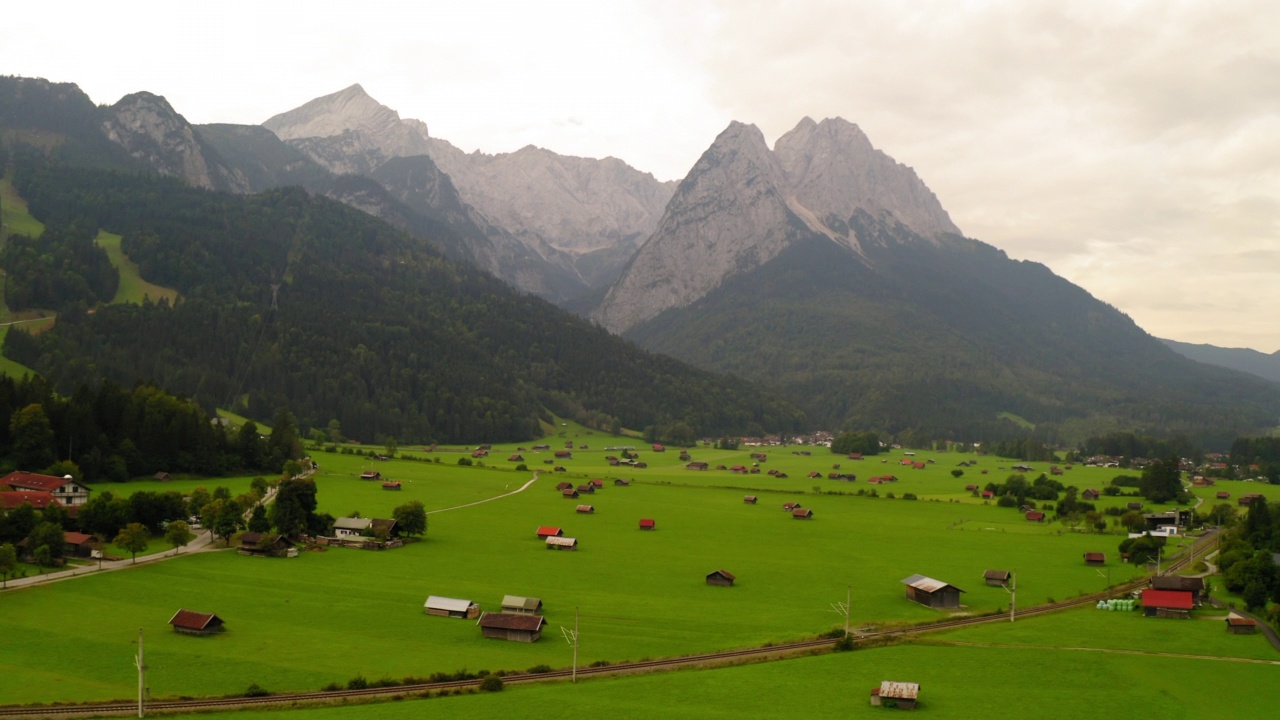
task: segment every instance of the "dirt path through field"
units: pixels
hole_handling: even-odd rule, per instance
[[[510,492],[462,505],[428,511],[425,513],[428,515],[460,509],[474,506],[514,495],[522,492],[539,479],[538,471],[534,471],[533,477],[516,490]]]
[[[935,645],[945,645],[975,647],[984,647],[1000,649],[1025,649],[1078,651],[1103,653],[1168,657],[1190,659],[1274,665],[1280,665],[1280,660],[1271,660],[1186,654],[1125,649],[1116,649],[1077,647],[1064,647],[995,643],[962,642],[958,641],[941,642],[936,641],[922,644]]]

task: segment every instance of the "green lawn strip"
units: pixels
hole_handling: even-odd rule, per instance
[[[965,720],[1021,720],[1028,717],[1081,718],[1098,716],[1106,708],[1140,708],[1164,719],[1270,717],[1280,696],[1273,666],[1219,661],[1065,651],[904,645],[724,668],[585,680],[576,685],[554,683],[508,687],[501,692],[382,703],[375,706],[316,707],[294,710],[202,714],[209,720],[289,720],[294,717],[312,720],[354,720],[373,716],[387,720],[435,716],[461,720],[498,717],[596,718],[605,715],[626,718],[884,717],[885,709],[868,705],[869,690],[890,679],[920,683],[919,714]],[[1219,693],[1205,692],[1206,687],[1250,688],[1233,694],[1227,703]],[[1027,699],[1030,669],[1037,679],[1032,699]]]
[[[980,584],[985,567],[1017,567],[1024,604],[1100,590],[1102,582],[1080,557],[1097,539],[1076,534],[1015,534],[951,528],[961,515],[981,520],[1004,517],[1003,509],[985,506],[832,496],[813,497],[814,521],[795,521],[774,502],[745,506],[738,490],[644,484],[606,489],[582,500],[598,508],[592,516],[575,513],[575,505],[542,480],[523,493],[469,508],[432,515],[425,541],[382,553],[337,548],[280,561],[212,553],[0,595],[0,637],[32,637],[34,642],[0,646],[0,667],[7,667],[0,702],[103,699],[130,695],[132,666],[103,663],[72,670],[63,662],[68,655],[126,656],[139,626],[147,629],[153,695],[211,695],[239,691],[253,682],[274,690],[310,690],[361,675],[371,679],[467,670],[525,669],[539,664],[566,667],[570,654],[555,632],[582,609],[582,663],[674,656],[812,636],[840,623],[829,607],[852,585],[856,624],[926,622],[947,616],[904,600],[900,579],[918,571],[961,586],[969,612],[989,612],[1008,605],[1005,591]],[[544,641],[530,645],[484,640],[472,622],[424,616],[421,605],[428,594],[469,598],[492,610],[505,593],[542,597],[550,625]],[[354,478],[354,467],[317,479],[322,510],[354,505],[368,516],[412,496],[413,491],[389,492]],[[420,482],[429,508],[466,498],[473,484],[493,487],[523,474],[454,467],[452,473]],[[227,621],[229,632],[214,638],[175,636],[164,624],[178,607],[215,612]],[[578,552],[549,552],[534,534],[538,525],[559,525],[583,544]],[[703,576],[720,567],[739,575],[736,588],[708,587]],[[49,624],[46,617],[72,615],[93,606],[94,623]],[[392,461],[381,466],[432,473],[445,467]],[[638,531],[641,517],[657,519],[657,531]],[[1135,569],[1116,565],[1113,581],[1125,580]],[[377,651],[334,652],[353,645]],[[322,472],[333,466],[323,454]]]
[[[154,303],[159,302],[163,297],[172,305],[179,298],[178,291],[148,282],[141,277],[137,264],[124,253],[121,247],[121,236],[100,230],[94,242],[107,251],[110,262],[118,270],[120,282],[112,303],[126,303],[141,304],[146,296]]]
[[[216,412],[218,417],[225,419],[234,427],[239,427],[248,422],[248,418],[224,409],[219,408]],[[258,421],[254,421],[260,433],[264,434],[269,434],[271,430],[270,426]]]
[[[0,355],[0,375],[8,376],[15,379],[19,379],[26,375],[34,377],[39,375],[35,371],[21,364]],[[9,330],[9,326],[0,326],[0,345],[3,345],[3,341]]]
[[[9,177],[0,177],[0,244],[12,234],[21,234],[30,237],[39,237],[44,228],[43,224],[30,215],[26,202],[22,199],[13,186]]]

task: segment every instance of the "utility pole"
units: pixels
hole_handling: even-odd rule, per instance
[[[847,638],[850,633],[850,628],[851,586],[847,586],[847,598],[844,603],[836,602],[831,604],[832,611],[844,617],[844,634]]]
[[[573,649],[572,682],[576,684],[576,671],[578,658],[579,634],[579,612],[577,607],[575,607],[575,622],[574,629],[571,631],[566,628],[561,627],[562,634]]]
[[[135,660],[135,665],[138,671],[138,718],[144,718],[144,712],[145,671],[146,667],[144,660],[143,635],[143,629],[140,628],[139,633],[138,650]]]
[[[1097,570],[1098,576],[1105,578],[1106,582],[1107,599],[1110,600],[1111,596],[1110,568],[1106,568],[1105,575],[1103,570]]]
[[[1016,570],[1011,572],[1011,586],[1003,588],[1011,594],[1010,617],[1010,622],[1015,622],[1016,594]]]

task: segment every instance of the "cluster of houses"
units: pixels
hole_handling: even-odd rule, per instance
[[[482,612],[478,604],[470,600],[431,595],[424,602],[424,613],[433,616],[477,620],[477,625],[481,628],[483,637],[504,640],[530,643],[539,640],[546,623],[543,613],[543,604],[539,598],[510,595],[503,596],[499,612]]]

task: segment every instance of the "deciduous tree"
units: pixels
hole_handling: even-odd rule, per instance
[[[136,563],[136,553],[146,550],[149,544],[150,534],[142,523],[131,522],[122,529],[113,540],[113,544],[122,550],[131,553],[133,563]]]
[[[165,530],[165,540],[178,551],[180,547],[186,546],[194,537],[187,522],[180,520],[170,521]]]
[[[420,501],[414,500],[396,507],[393,511],[393,517],[396,521],[396,527],[401,535],[420,535],[426,532],[427,526],[427,518],[424,506]]]

